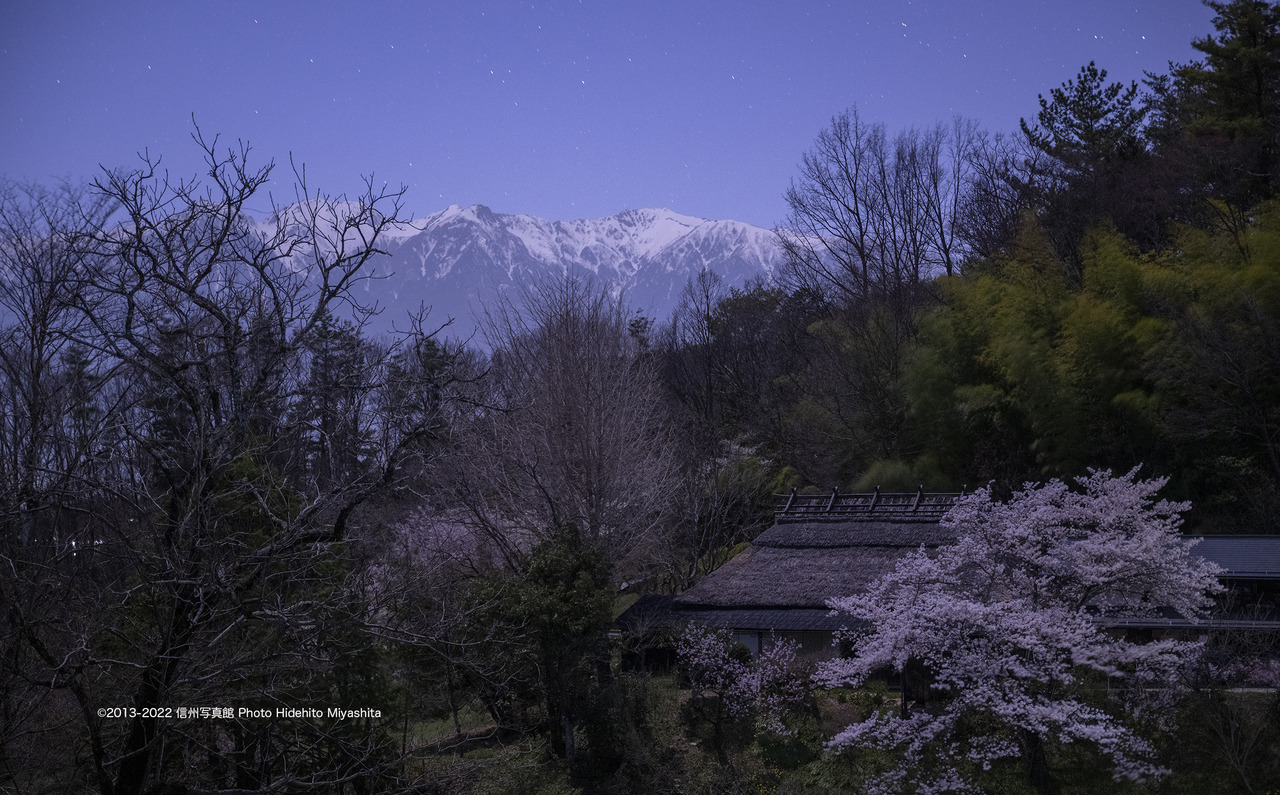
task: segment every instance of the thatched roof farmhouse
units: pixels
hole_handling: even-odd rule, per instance
[[[830,597],[858,593],[891,568],[901,556],[913,550],[952,542],[956,535],[938,523],[961,495],[918,492],[914,494],[879,494],[788,495],[779,498],[774,525],[756,538],[752,545],[672,602],[672,618],[732,629],[741,641],[755,651],[772,633],[798,639],[806,651],[819,654],[831,648],[833,632],[850,619],[835,615],[825,604]]]
[[[738,639],[755,652],[774,635],[798,640],[806,653],[833,655],[833,632],[852,619],[832,612],[825,604],[831,597],[857,594],[893,567],[899,558],[913,550],[938,546],[955,541],[955,532],[940,525],[940,520],[962,495],[957,493],[880,494],[780,495],[773,525],[743,551],[694,587],[661,605],[673,622],[693,622],[732,629]],[[1196,628],[1218,625],[1280,631],[1280,536],[1216,536],[1203,538],[1194,551],[1224,567],[1223,581],[1240,597],[1230,601],[1250,608],[1244,613],[1222,614]],[[1122,623],[1127,631],[1191,628],[1191,623],[1174,614],[1162,618]]]

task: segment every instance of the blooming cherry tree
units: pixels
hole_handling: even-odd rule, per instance
[[[1133,715],[1150,706],[1150,693],[1168,692],[1181,668],[1200,644],[1169,640],[1135,644],[1106,631],[1108,618],[1152,616],[1169,608],[1194,621],[1210,606],[1210,596],[1219,589],[1216,566],[1190,553],[1193,543],[1179,536],[1180,514],[1188,505],[1154,499],[1165,480],[1139,480],[1136,469],[1120,477],[1100,470],[1077,480],[1078,490],[1056,480],[1041,486],[1027,486],[1006,503],[996,502],[985,489],[963,498],[942,522],[959,532],[956,544],[910,554],[862,595],[832,599],[829,606],[860,619],[865,630],[853,636],[854,657],[830,661],[819,672],[818,681],[829,686],[863,683],[871,673],[888,668],[901,673],[909,661],[925,665],[940,700],[913,714],[878,714],[845,729],[829,742],[832,749],[872,748],[891,751],[898,763],[876,783],[884,791],[954,792],[975,789],[974,776],[1000,758],[1023,758],[1033,785],[1045,792],[1050,787],[1045,747],[1087,742],[1111,763],[1115,779],[1141,780],[1161,774],[1152,745],[1131,728]],[[1129,683],[1127,701],[1089,698],[1090,687],[1104,681]]]
[[[809,677],[804,665],[797,658],[799,646],[793,641],[775,637],[755,658],[737,643],[729,630],[689,624],[676,639],[676,649],[682,670],[695,697],[710,693],[714,698],[710,713],[704,717],[713,725],[715,750],[724,762],[724,724],[729,719],[740,721],[754,718],[759,730],[785,736],[790,733],[782,721],[786,713],[804,700],[809,690]]]

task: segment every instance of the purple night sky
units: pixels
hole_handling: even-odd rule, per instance
[[[689,215],[772,226],[786,218],[784,192],[805,149],[834,114],[851,105],[895,131],[964,115],[993,130],[1010,131],[1037,111],[1036,96],[1069,79],[1090,59],[1124,83],[1195,57],[1189,41],[1212,32],[1212,12],[1196,0],[845,0],[841,2],[618,1],[478,2],[23,2],[8,0],[0,10],[0,175],[27,181],[91,177],[101,166],[133,166],[142,148],[161,155],[175,176],[194,175],[200,163],[190,138],[192,114],[204,132],[251,142],[260,162],[277,160],[275,195],[289,201],[288,154],[307,164],[309,182],[332,193],[356,191],[362,174],[409,187],[407,207],[419,216],[453,204],[485,203],[499,212],[532,214],[553,220],[605,216],[628,208],[665,207]]]

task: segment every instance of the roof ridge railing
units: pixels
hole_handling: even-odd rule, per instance
[[[873,492],[859,492],[841,493],[838,488],[827,494],[800,494],[794,487],[789,494],[776,494],[775,517],[841,517],[940,516],[950,510],[965,493],[965,488],[958,492],[925,492],[922,485],[916,492],[893,493],[882,492],[878,486]]]

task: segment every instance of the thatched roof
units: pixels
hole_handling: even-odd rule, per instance
[[[894,567],[898,560],[912,550],[954,542],[956,533],[939,525],[940,518],[958,495],[918,495],[837,495],[817,497],[800,495],[780,496],[774,525],[759,536],[752,545],[669,603],[670,619],[741,629],[793,631],[832,630],[849,625],[850,617],[833,615],[826,603],[830,598],[857,594]],[[654,602],[643,606],[639,602],[620,617],[619,627],[653,620],[653,608],[660,612],[669,604]]]
[[[734,629],[773,630],[785,632],[812,631],[830,631],[853,628],[858,622],[846,613],[837,614],[827,608],[753,609],[683,609],[670,614],[673,618],[714,627]]]
[[[954,542],[955,532],[938,524],[939,515],[889,516],[880,513],[831,516],[778,517],[778,521],[748,548],[675,600],[675,610],[825,610],[829,598],[857,594],[894,567],[897,561],[911,550]],[[776,621],[760,626],[777,627]]]
[[[787,548],[858,548],[870,546],[904,548],[917,548],[921,546],[935,546],[956,541],[956,532],[941,526],[935,521],[884,519],[854,519],[842,518],[779,522],[756,538],[754,545]]]
[[[922,491],[914,494],[883,494],[779,495],[774,525],[759,536],[751,546],[669,603],[671,619],[746,630],[832,630],[848,624],[850,617],[835,614],[825,606],[829,598],[858,595],[912,550],[935,547],[954,542],[958,533],[939,524],[946,511],[959,499],[960,494],[926,494]],[[1211,537],[1202,538],[1192,552],[1222,565],[1225,579],[1280,579],[1280,536]],[[1275,604],[1254,605],[1255,616],[1218,616],[1208,624],[1270,626],[1277,621]],[[1167,617],[1111,621],[1116,626],[1176,626],[1182,618]]]
[[[827,599],[859,593],[894,566],[907,550],[903,547],[868,546],[838,548],[810,548],[751,546],[675,600],[677,608],[711,607],[762,608],[825,608]]]
[[[673,597],[669,595],[657,594],[647,594],[642,596],[615,620],[614,627],[622,631],[638,635],[643,635],[669,623]]]
[[[920,492],[914,495],[882,495],[780,496],[774,525],[759,536],[747,549],[669,603],[671,619],[746,630],[832,630],[848,624],[850,617],[834,614],[825,606],[829,598],[856,595],[889,570],[911,550],[936,547],[956,541],[957,532],[938,523],[945,511],[960,495],[930,495]],[[1224,579],[1280,579],[1280,536],[1203,537],[1192,551],[1224,567]],[[1221,615],[1206,623],[1216,626],[1274,626],[1278,620],[1276,605],[1255,605],[1250,616]],[[1183,619],[1170,617],[1110,621],[1115,626],[1179,626]]]

